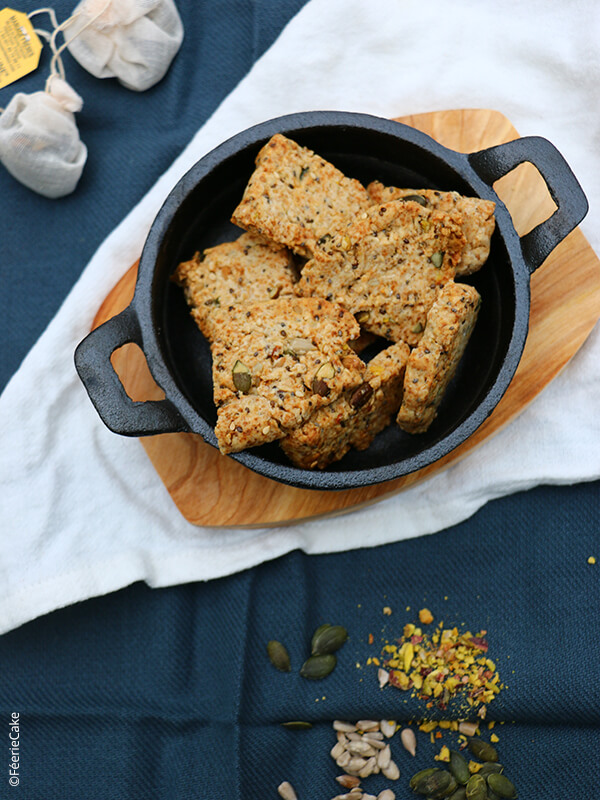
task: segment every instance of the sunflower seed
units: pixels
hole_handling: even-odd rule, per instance
[[[395,762],[393,760],[384,768],[382,768],[382,772],[384,776],[390,780],[396,780],[399,778],[400,774],[399,770]]]
[[[383,688],[389,681],[389,672],[382,668],[378,668],[378,679],[380,688]]]
[[[415,734],[412,728],[406,727],[401,732],[401,741],[405,749],[414,757],[416,754],[416,749],[417,743]]]
[[[367,759],[359,757],[351,757],[347,765],[347,771],[353,771],[358,772],[364,768],[367,763]]]
[[[336,764],[341,768],[346,769],[350,762],[352,757],[349,752],[345,751],[336,760]]]
[[[371,740],[383,740],[384,736],[382,732],[380,731],[370,731],[365,734],[363,738],[367,738]]]
[[[295,791],[289,782],[285,781],[278,786],[278,792],[280,796],[283,800],[297,800],[297,796]]]
[[[378,721],[370,720],[359,720],[356,724],[357,729],[364,732],[373,731],[378,731],[380,727],[380,723]]]
[[[336,781],[345,788],[350,789],[356,788],[360,786],[360,779],[356,776],[352,776],[345,774],[335,778]]]
[[[359,777],[365,778],[372,774],[376,766],[376,760],[374,757],[370,757],[364,766],[359,772]]]
[[[338,720],[333,721],[333,728],[337,731],[347,733],[351,732],[355,732],[357,729],[356,725],[346,721]]]
[[[380,750],[377,756],[377,763],[381,770],[385,770],[390,763],[391,759],[391,751],[389,745],[385,745],[384,749]]]
[[[377,798],[375,795],[369,794],[363,794],[362,796],[362,800],[377,800]]]
[[[392,720],[381,720],[380,725],[381,730],[388,739],[395,733],[396,729],[396,721]]]
[[[350,741],[362,741],[363,737],[361,733],[355,732],[351,732],[347,734],[347,740]]]
[[[345,747],[344,743],[338,741],[332,748],[330,751],[330,754],[333,759],[336,760],[345,752]]]
[[[395,800],[395,793],[390,789],[385,789],[377,796],[377,800]]]
[[[458,728],[459,732],[464,734],[467,736],[474,736],[476,732],[478,727],[477,723],[469,722],[460,722]]]
[[[340,742],[345,745],[347,744],[348,740],[347,735],[340,731],[337,731],[336,734],[338,742]]]
[[[353,741],[348,744],[347,750],[354,755],[369,757],[376,756],[376,751],[374,747],[363,741]]]
[[[368,737],[366,734],[361,741],[368,743],[369,745],[377,750],[381,750],[386,747],[385,743],[380,740],[381,739],[376,739],[372,738],[373,734],[369,734]]]

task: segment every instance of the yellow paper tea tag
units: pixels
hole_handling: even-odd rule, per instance
[[[42,48],[41,42],[34,30],[31,22],[25,13],[5,8],[0,11],[0,89],[18,80],[36,69],[38,65]]]

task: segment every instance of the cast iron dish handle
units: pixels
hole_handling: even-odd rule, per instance
[[[109,429],[121,435],[138,436],[189,430],[188,426],[169,400],[136,402],[130,399],[111,363],[110,357],[115,350],[127,343],[134,342],[143,349],[137,316],[131,306],[94,330],[80,343],[75,352],[75,366],[93,404],[102,420]]]
[[[537,269],[554,249],[584,218],[588,209],[588,204],[582,189],[566,161],[553,144],[541,137],[525,137],[470,154],[468,158],[471,165],[482,179],[491,186],[497,180],[507,174],[521,163],[530,162],[539,170],[557,207],[556,211],[546,220],[538,225],[520,239],[524,260],[531,274]]]

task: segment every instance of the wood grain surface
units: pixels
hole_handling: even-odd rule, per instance
[[[467,441],[442,459],[417,472],[380,485],[335,492],[298,489],[264,478],[215,450],[196,434],[166,434],[144,438],[140,441],[182,515],[192,524],[214,526],[252,526],[282,524],[312,517],[344,513],[400,491],[458,461],[516,417],[559,372],[583,344],[600,315],[600,262],[579,229],[570,234],[532,276],[530,330],[520,365],[504,397],[490,417]],[[518,134],[506,116],[492,110],[472,109],[444,111],[398,118],[458,152],[471,152],[517,138]],[[536,168],[524,163],[496,183],[495,189],[508,208],[518,232],[521,236],[550,215],[555,207]],[[142,351],[135,345],[126,345],[114,353],[111,360],[130,397],[135,400],[159,399],[164,396],[150,375]],[[134,289],[138,265],[133,265],[102,303],[94,322],[94,328],[129,305]]]

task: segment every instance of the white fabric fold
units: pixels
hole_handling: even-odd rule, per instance
[[[581,227],[596,251],[600,253],[600,157],[599,153],[600,7],[594,0],[559,3],[506,1],[492,5],[473,0],[417,2],[413,0],[310,0],[159,181],[100,247],[55,317],[0,397],[0,524],[6,541],[0,556],[0,633],[51,610],[143,580],[154,588],[227,575],[299,548],[311,554],[372,546],[442,530],[474,514],[488,500],[543,483],[570,483],[600,478],[600,419],[596,409],[600,388],[600,335],[598,327],[568,366],[513,423],[454,466],[405,491],[342,517],[264,529],[198,528],[187,523],[176,508],[138,441],[111,434],[99,420],[73,368],[73,350],[89,329],[100,302],[140,253],[150,223],[171,187],[194,162],[225,139],[252,124],[282,114],[315,109],[360,111],[386,117],[459,107],[485,107],[502,111],[523,135],[541,135],[551,140],[566,157],[589,198],[591,210]],[[564,280],[577,280],[576,264]]]

